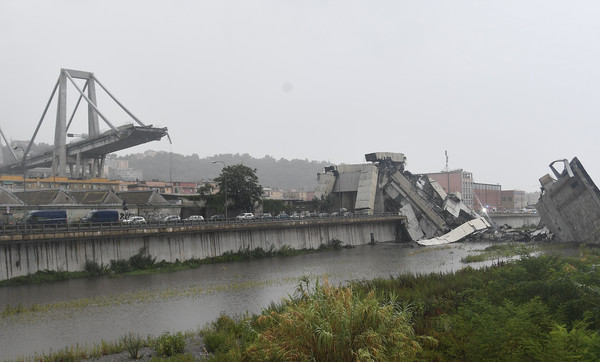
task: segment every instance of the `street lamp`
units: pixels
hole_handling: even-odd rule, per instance
[[[27,212],[27,208],[28,202],[27,204],[26,183],[26,176],[27,170],[25,166],[25,162],[26,156],[25,151],[21,146],[17,146],[12,148],[15,150],[20,149],[23,153],[23,155],[21,161],[21,165],[23,172],[23,181],[24,201],[24,212],[23,219],[25,219]]]
[[[224,203],[225,211],[225,217],[226,223],[228,220],[228,213],[227,200],[228,202],[227,195],[227,187],[225,178],[223,178],[224,193],[225,199]],[[223,165],[223,169],[228,166],[222,161],[212,161],[213,164],[220,163]]]

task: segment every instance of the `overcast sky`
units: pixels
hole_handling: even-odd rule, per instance
[[[1,0],[0,5],[0,128],[12,140],[30,139],[62,68],[92,71],[111,93],[144,123],[168,127],[174,145],[165,140],[130,149],[125,154],[154,149],[204,157],[222,153],[247,153],[255,157],[295,158],[343,163],[363,163],[365,153],[380,151],[404,153],[408,158],[408,170],[414,173],[441,171],[445,166],[444,150],[449,152],[449,167],[472,171],[476,182],[501,184],[503,189],[538,190],[540,177],[549,172],[548,164],[557,159],[578,157],[596,183],[600,183],[599,145],[600,3],[596,1],[230,1],[53,1]],[[99,108],[116,126],[132,122],[99,92]],[[36,140],[52,144],[56,111],[53,103]],[[83,107],[69,132],[87,132]],[[67,105],[71,110],[77,98],[71,86]]]

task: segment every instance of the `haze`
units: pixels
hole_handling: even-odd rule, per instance
[[[450,169],[460,168],[473,172],[476,182],[501,184],[503,189],[538,190],[538,179],[549,171],[548,164],[557,159],[578,157],[596,183],[600,183],[598,134],[599,58],[600,42],[599,3],[592,1],[135,1],[44,1],[4,0],[0,2],[0,98],[0,126],[9,139],[30,140],[62,67],[90,71],[144,123],[168,127],[173,144],[165,140],[127,150],[124,154],[154,149],[204,157],[222,153],[248,153],[255,157],[295,158],[343,163],[363,163],[365,153],[378,151],[401,152],[407,155],[409,172],[440,172],[445,166],[444,150],[448,150]],[[55,112],[53,104],[35,141],[53,143]],[[114,124],[132,123],[99,93],[99,106]],[[85,113],[75,122],[69,132],[86,132]],[[69,110],[77,100],[74,93],[69,95]]]

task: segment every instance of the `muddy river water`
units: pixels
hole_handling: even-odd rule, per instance
[[[314,278],[326,278],[335,285],[351,280],[366,279],[408,273],[448,272],[467,266],[460,262],[461,258],[489,246],[487,242],[454,243],[441,247],[411,247],[390,243],[289,257],[278,257],[247,261],[207,265],[192,270],[148,275],[83,279],[37,285],[0,288],[0,308],[4,309],[6,305],[30,307],[35,304],[38,311],[0,317],[0,360],[10,359],[77,344],[91,346],[102,341],[114,341],[129,332],[156,336],[165,331],[177,331],[196,330],[214,320],[219,314],[238,315],[246,313],[258,313],[272,302],[277,302],[295,291],[299,277],[304,275]],[[485,262],[470,265],[476,268],[491,262]]]

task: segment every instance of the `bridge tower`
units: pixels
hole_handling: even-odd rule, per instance
[[[13,174],[19,169],[24,170],[39,167],[51,167],[53,176],[77,178],[92,177],[102,177],[105,159],[107,154],[159,139],[166,135],[169,139],[167,127],[159,128],[150,125],[146,126],[109,92],[92,72],[66,69],[61,69],[60,74],[32,137],[20,161],[0,166],[0,173]],[[57,91],[57,110],[55,128],[54,146],[52,152],[35,155],[28,154]],[[117,129],[97,107],[96,86],[100,87],[137,125],[131,123],[122,125]],[[67,144],[67,137],[75,135],[68,132],[82,99],[87,103],[88,121],[87,134],[82,140]],[[69,81],[79,93],[79,97],[70,116],[67,115],[67,85]],[[111,129],[101,133],[99,125],[99,118]],[[73,79],[84,80],[82,89]],[[13,151],[13,158],[17,158]]]
[[[99,123],[98,119],[95,80],[93,73],[89,72],[64,69],[61,70],[58,82],[59,87],[57,113],[53,157],[52,165],[53,175],[60,176],[67,176],[67,155],[66,148],[67,130],[72,120],[72,116],[67,125],[67,80],[69,79],[88,103],[88,137],[93,138],[99,135]],[[99,158],[94,158],[93,165],[89,171],[91,175],[101,177],[102,173],[105,155]],[[71,175],[80,176],[85,173],[84,166],[85,160],[78,159],[75,163],[75,170],[73,170],[73,162],[69,163]],[[73,80],[73,78],[86,80],[83,92]],[[87,87],[87,98],[84,92]],[[81,96],[77,103],[81,100]]]

